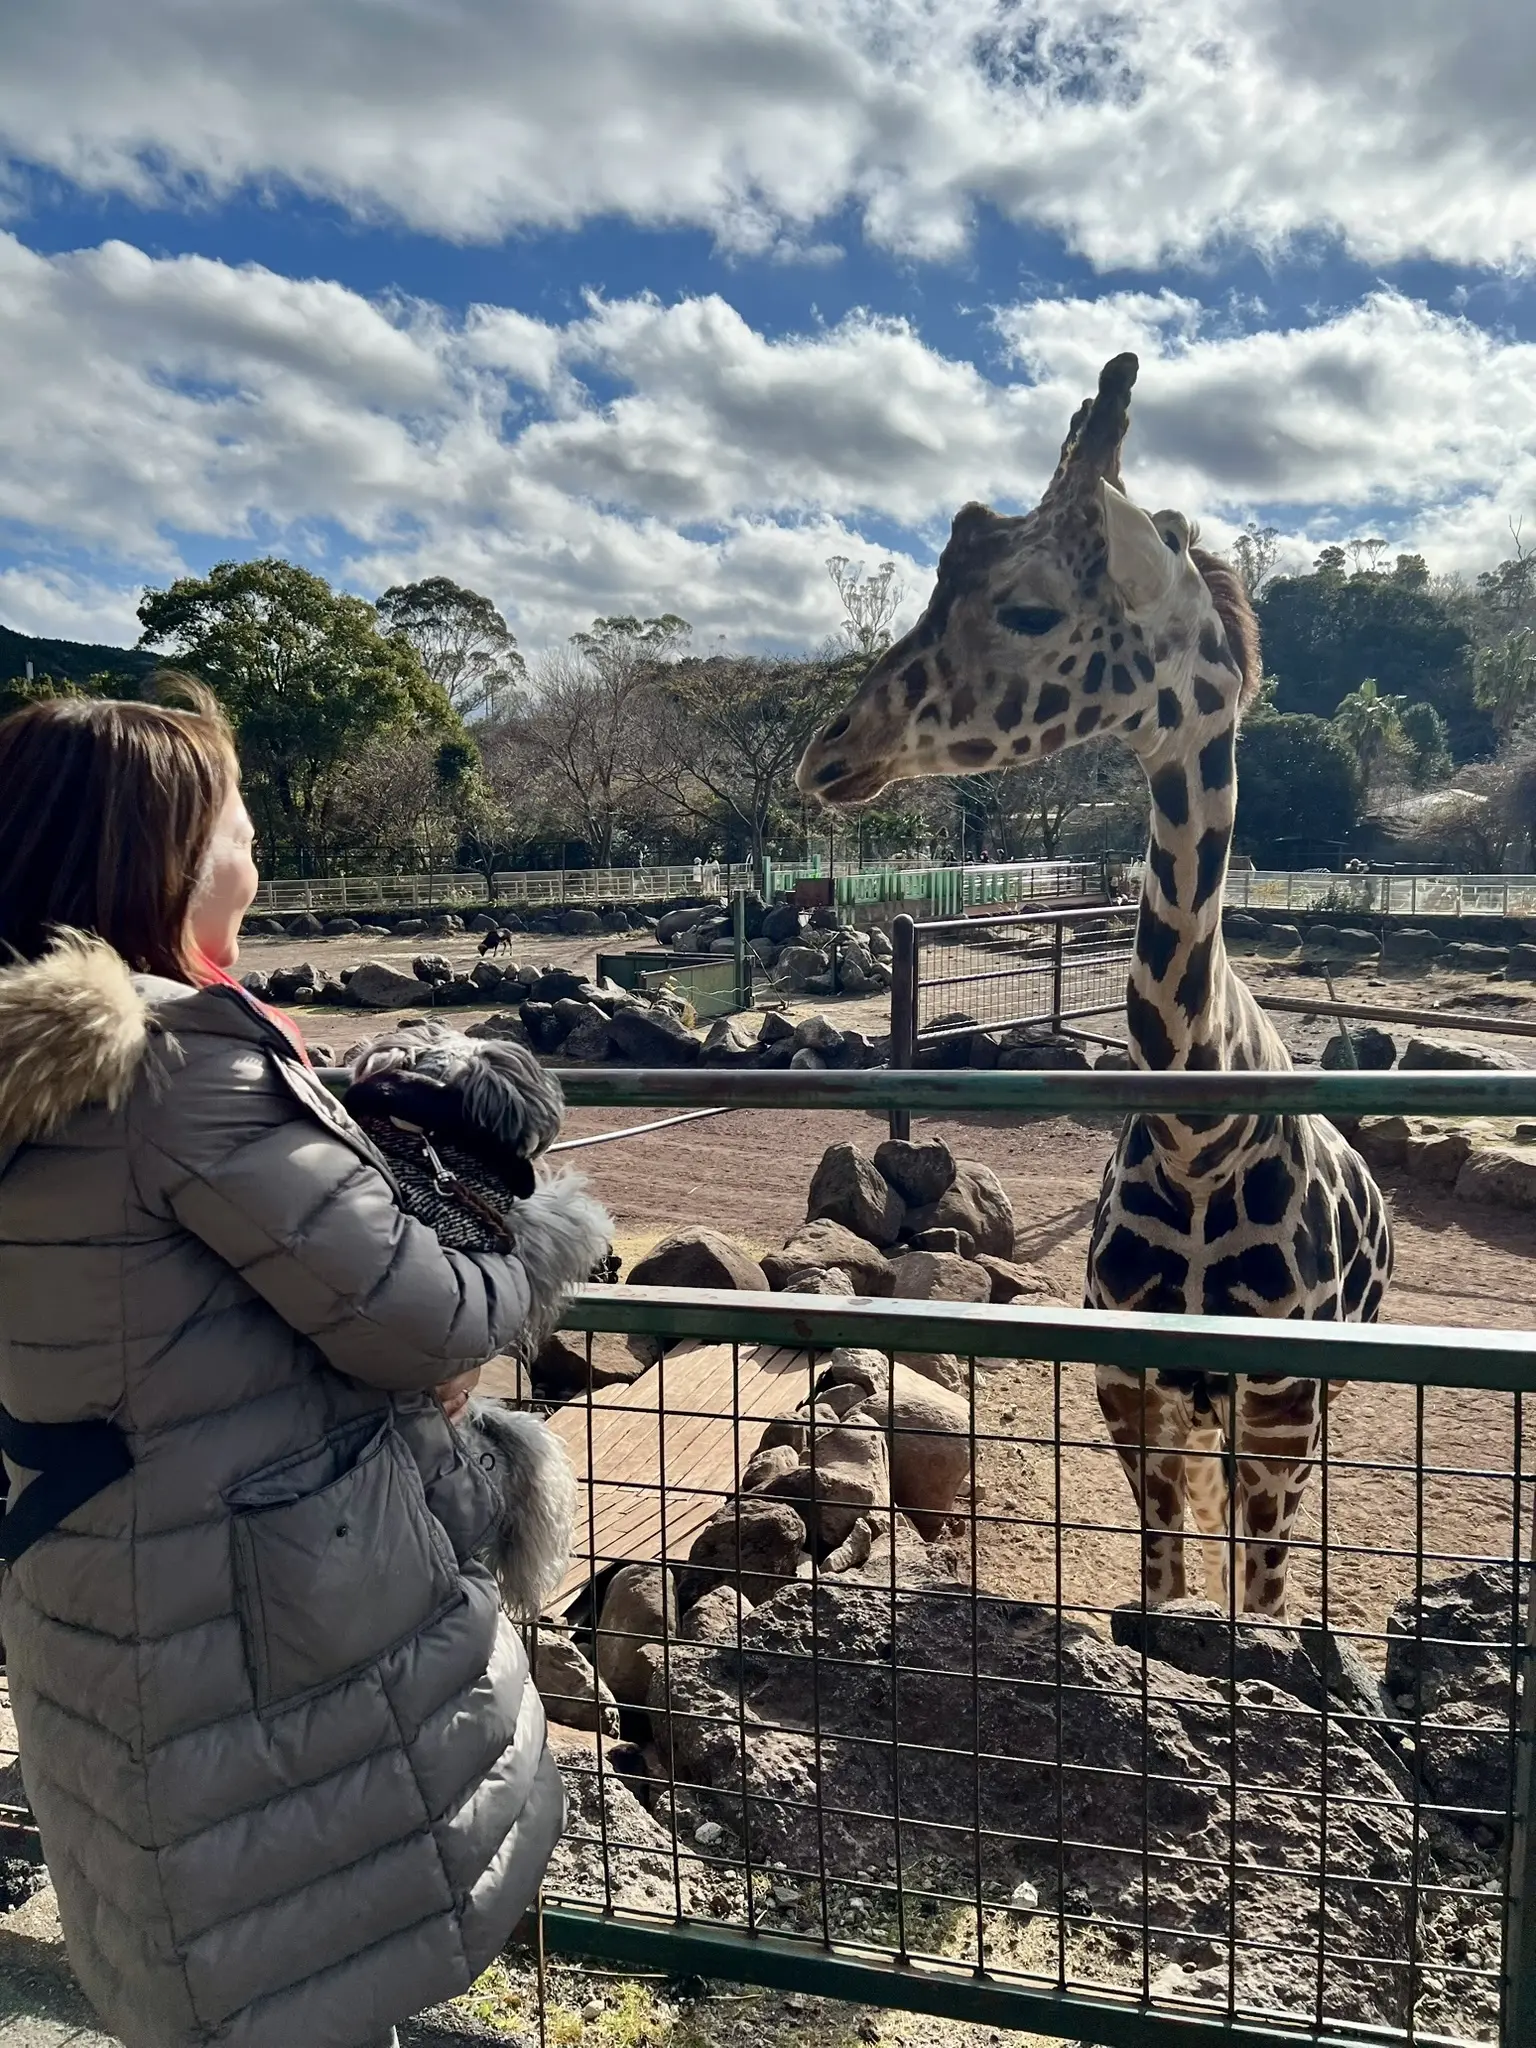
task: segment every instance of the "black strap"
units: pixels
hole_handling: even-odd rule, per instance
[[[130,1471],[133,1463],[123,1431],[113,1422],[91,1421],[63,1424],[30,1424],[18,1421],[0,1404],[0,1452],[36,1475],[0,1517],[0,1563],[14,1563],[36,1542],[53,1531],[68,1516]]]

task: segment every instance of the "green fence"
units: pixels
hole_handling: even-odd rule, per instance
[[[1097,896],[1104,894],[1104,864],[1096,861],[1045,861],[927,866],[870,866],[836,873],[832,878],[833,900],[838,907],[851,911],[889,904],[911,906],[929,916],[960,916],[972,909]],[[821,863],[791,864],[768,862],[764,895],[791,890],[798,881],[822,878]]]
[[[597,1661],[605,1655],[604,1588],[618,1564],[666,1561],[678,1586],[711,1559],[716,1579],[753,1588],[719,1639],[665,1625],[655,1638],[650,1717],[669,1762],[650,1790],[672,1847],[628,1841],[606,1798],[604,1744],[592,1762],[602,1882],[546,1893],[546,1935],[554,1949],[638,1968],[764,1984],[1094,2042],[1475,2040],[1536,2048],[1536,1620],[1530,1597],[1536,1478],[1533,1333],[1088,1313],[1074,1309],[594,1287],[569,1304],[568,1342],[619,1332],[662,1346],[639,1427],[653,1434],[625,1468],[606,1466],[607,1396],[565,1425],[587,1473],[586,1584],[565,1617]],[[1131,1496],[1091,1415],[1094,1367],[1323,1380],[1351,1391],[1328,1422],[1292,1567],[1323,1615],[1307,1636],[1216,1617],[1217,1660],[1200,1679],[1171,1673],[1144,1606],[1113,1597],[1114,1572],[1142,1540]],[[573,1070],[561,1076],[572,1104],[1062,1115],[1126,1110],[1536,1115],[1536,1074],[700,1073]],[[950,1584],[904,1578],[893,1513],[858,1572],[810,1538],[798,1569],[745,1558],[760,1497],[742,1490],[759,1429],[803,1431],[810,1471],[778,1478],[778,1499],[819,1514],[817,1462],[860,1423],[809,1422],[854,1370],[843,1347],[883,1360],[950,1358],[968,1415]],[[1441,1637],[1440,1587],[1458,1572],[1507,1589],[1484,1641],[1486,1776],[1476,1800],[1447,1773],[1467,1725],[1424,1693],[1435,1659],[1475,1654]],[[1316,1675],[1360,1653],[1416,1662],[1415,1698],[1381,1721]],[[998,1542],[1021,1544],[1041,1575],[1027,1594],[994,1591],[985,1564]],[[1384,1583],[1411,1624],[1364,1612],[1353,1588]],[[872,1413],[894,1476],[901,1450],[893,1408]],[[723,1526],[736,1532],[735,1570],[699,1543]],[[1442,1436],[1471,1417],[1476,1455],[1448,1455]],[[1033,1498],[999,1487],[1022,1456],[1035,1476]],[[1021,1405],[996,1410],[1000,1370]]]

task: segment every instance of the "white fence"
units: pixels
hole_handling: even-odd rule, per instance
[[[1426,916],[1430,917],[1495,916],[1536,917],[1536,875],[1467,874],[1400,875],[1364,873],[1234,871],[1228,875],[1225,898],[1228,907],[1304,911],[1324,909],[1345,914]]]
[[[752,884],[750,865],[706,867],[702,882],[692,865],[619,869],[582,869],[500,872],[495,876],[495,897],[500,906],[651,901],[714,886],[723,891]],[[427,910],[436,905],[489,901],[486,877],[478,872],[344,876],[263,882],[252,907],[256,912],[345,912],[371,908],[395,907]]]

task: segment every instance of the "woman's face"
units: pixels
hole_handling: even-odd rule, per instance
[[[213,831],[188,918],[188,934],[193,945],[210,963],[228,970],[238,961],[240,921],[254,898],[259,879],[252,852],[254,832],[237,783],[232,781]]]

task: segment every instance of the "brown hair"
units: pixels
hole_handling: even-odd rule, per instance
[[[93,933],[111,944],[133,970],[181,980],[196,979],[186,940],[187,917],[215,824],[238,770],[232,734],[212,694],[192,678],[170,673],[155,678],[161,692],[186,697],[191,707],[67,696],[36,703],[0,720],[0,958],[37,959],[61,927]]]
[[[1239,715],[1255,694],[1262,678],[1258,624],[1247,589],[1231,564],[1199,547],[1191,545],[1190,557],[1202,576],[1226,634],[1229,648],[1242,676],[1237,705]]]

